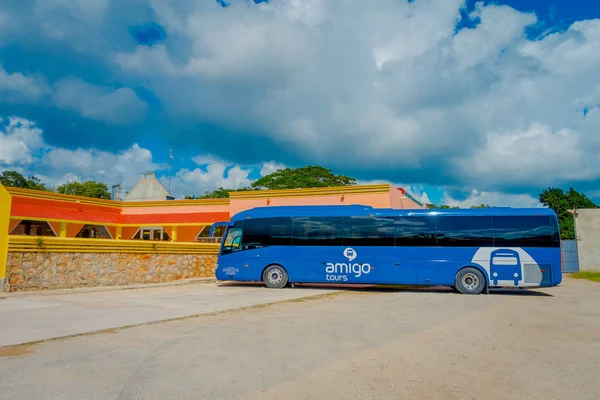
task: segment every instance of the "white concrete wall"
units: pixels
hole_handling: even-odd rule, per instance
[[[600,271],[600,209],[578,209],[575,218],[575,233],[577,241],[579,266],[579,271]]]

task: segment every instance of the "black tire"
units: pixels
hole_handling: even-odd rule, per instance
[[[269,288],[274,288],[279,289],[283,288],[287,285],[288,281],[288,275],[286,269],[279,265],[271,265],[264,270],[262,278],[265,285]]]
[[[476,295],[482,293],[486,286],[486,281],[484,276],[482,272],[476,268],[472,267],[468,267],[463,269],[458,272],[455,278],[455,287],[459,292],[463,294],[467,294]]]

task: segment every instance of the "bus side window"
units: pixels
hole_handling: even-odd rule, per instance
[[[493,246],[493,237],[492,220],[490,216],[439,216],[437,222],[437,228],[438,246],[452,247],[461,246],[465,246],[488,247]]]
[[[395,232],[395,246],[436,246],[436,221],[435,217],[429,216],[409,216],[405,217],[400,217],[396,219]]]
[[[548,216],[512,216],[495,216],[492,218],[494,231],[494,247],[551,247],[555,246],[555,238],[554,229]]]

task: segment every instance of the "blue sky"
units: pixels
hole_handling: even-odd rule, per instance
[[[101,179],[109,185],[123,181],[131,187],[143,171],[154,170],[167,181],[170,146],[174,152],[171,184],[174,195],[199,194],[220,186],[237,187],[284,166],[322,165],[365,182],[389,182],[406,187],[424,200],[465,206],[482,203],[521,206],[535,206],[537,194],[547,186],[575,187],[600,202],[600,137],[600,82],[597,76],[600,59],[600,4],[578,0],[514,0],[477,2],[470,0],[375,0],[348,6],[348,2],[319,0],[254,2],[245,0],[215,1],[5,0],[0,9],[0,168],[34,173],[55,186],[68,179]]]

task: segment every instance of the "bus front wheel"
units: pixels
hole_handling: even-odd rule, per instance
[[[455,287],[460,293],[465,294],[480,294],[484,290],[486,285],[486,281],[484,275],[476,268],[471,267],[467,267],[459,271],[456,276],[455,281]]]
[[[268,288],[282,288],[286,286],[288,282],[288,275],[286,270],[282,266],[278,265],[271,265],[264,270],[263,275],[263,281]]]

